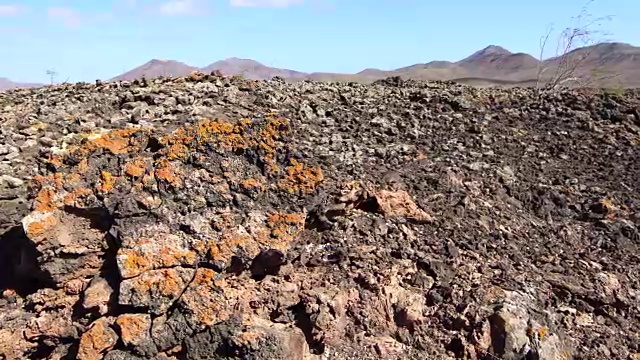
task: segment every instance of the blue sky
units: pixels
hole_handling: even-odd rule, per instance
[[[514,52],[526,52],[538,56],[540,38],[552,23],[557,30],[571,25],[573,16],[579,14],[585,0],[350,0],[30,0],[0,0],[0,76],[23,82],[47,82],[46,69],[53,68],[58,72],[58,81],[90,81],[110,78],[154,58],[174,59],[195,66],[205,66],[215,61],[230,57],[252,58],[267,65],[303,71],[357,72],[365,68],[391,69],[434,60],[458,60],[490,44],[500,45]],[[640,28],[636,19],[640,11],[640,0],[596,0],[587,7],[593,17],[613,15],[612,19],[603,23],[601,29],[609,32],[608,39],[640,45]],[[547,55],[555,55],[555,30]]]

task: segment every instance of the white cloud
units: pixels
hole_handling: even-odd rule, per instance
[[[67,7],[52,7],[47,9],[47,15],[49,18],[58,20],[62,22],[65,27],[74,28],[79,27],[82,22],[82,15],[78,12],[71,8]]]
[[[169,0],[159,5],[158,10],[162,15],[172,16],[193,15],[197,14],[201,10],[194,0]]]
[[[22,14],[26,9],[26,7],[22,5],[16,4],[8,4],[6,5],[0,5],[0,16],[16,16]]]
[[[302,4],[305,0],[230,0],[230,5],[236,7],[273,7],[282,8],[294,5]]]

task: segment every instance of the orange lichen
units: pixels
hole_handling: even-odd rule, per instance
[[[270,162],[269,161],[265,167],[265,171],[267,175],[271,176],[275,176],[279,175],[281,171],[280,167],[276,164]]]
[[[158,255],[158,260],[161,266],[171,266],[180,263],[184,263],[191,264],[196,262],[196,255],[194,252],[186,250],[182,250],[169,247],[163,247]]]
[[[549,330],[550,329],[546,326],[544,326],[537,330],[539,339],[541,340],[548,336]]]
[[[97,319],[92,325],[81,337],[77,357],[78,359],[87,360],[92,359],[90,360],[101,358],[101,354],[114,346],[117,341],[117,336],[113,330],[111,329],[106,321],[102,319]]]
[[[286,173],[284,178],[279,182],[279,186],[285,190],[292,193],[297,192],[309,193],[314,191],[315,189],[324,179],[323,173],[321,169],[316,167],[309,167],[295,159],[290,160],[291,165],[285,169]]]
[[[288,249],[289,245],[295,238],[300,231],[304,228],[305,218],[304,214],[298,213],[292,213],[276,212],[269,215],[264,223],[256,223],[249,226],[248,232],[244,230],[239,230],[231,213],[226,213],[220,214],[213,219],[211,223],[212,227],[221,232],[220,238],[214,241],[210,241],[207,246],[207,252],[209,257],[217,261],[229,261],[234,254],[241,249],[243,253],[250,257],[257,255],[260,251],[268,248],[272,248],[284,251]]]
[[[101,181],[96,187],[97,190],[106,193],[110,192],[114,188],[117,177],[116,177],[112,174],[109,172],[105,171],[101,171]]]
[[[147,272],[134,279],[135,283],[134,287],[142,291],[142,292],[157,291],[161,296],[170,297],[180,292],[184,287],[184,282],[176,269],[171,268],[169,269],[163,269],[157,270],[153,273]]]
[[[145,256],[138,251],[130,249],[121,249],[119,258],[124,258],[123,264],[124,265],[120,266],[121,272],[121,276],[125,278],[136,276],[147,270],[152,269],[151,259]]]
[[[105,149],[114,154],[122,154],[137,150],[141,150],[142,143],[134,138],[133,135],[139,132],[149,131],[147,129],[130,128],[126,129],[120,129],[108,131],[97,135],[91,135],[87,138],[90,139],[79,149],[86,154],[98,149]]]
[[[37,194],[35,198],[34,205],[34,210],[37,211],[47,212],[52,211],[56,208],[54,201],[55,195],[55,190],[48,188],[42,188]]]
[[[274,228],[283,225],[294,225],[296,226],[304,224],[304,216],[299,213],[291,213],[275,212],[268,216],[267,223],[269,227]]]
[[[34,221],[30,223],[27,227],[27,235],[34,238],[38,237],[44,234],[53,227],[57,224],[57,220],[55,216],[51,215],[48,215],[38,221]]]
[[[57,172],[53,174],[53,182],[56,189],[62,189],[64,181],[64,177],[63,173],[59,172]]]
[[[81,173],[87,170],[88,168],[88,162],[87,158],[83,158],[77,166],[77,171]]]
[[[82,198],[93,194],[93,191],[91,189],[83,188],[77,188],[70,192],[66,193],[63,199],[64,204],[67,206],[82,207]]]
[[[59,190],[63,188],[64,180],[64,174],[60,172],[56,172],[49,175],[35,175],[32,181],[41,188],[48,187],[53,190]]]
[[[294,239],[304,226],[305,218],[303,214],[295,213],[289,213],[277,212],[268,216],[267,223],[266,223],[271,239],[262,239],[258,236],[258,241],[267,245],[284,251]]]
[[[51,155],[47,160],[46,158],[45,163],[47,163],[51,165],[53,165],[54,168],[58,168],[62,166],[63,164],[63,156],[59,155]]]
[[[264,185],[254,178],[248,178],[241,183],[241,187],[246,190],[257,189],[261,191],[264,190]]]
[[[247,234],[225,233],[221,238],[220,242],[216,244],[212,244],[209,249],[209,257],[217,261],[228,261],[235,253],[238,248],[242,246],[247,250],[255,244],[253,237]],[[257,248],[253,246],[252,253],[257,252]]]
[[[217,281],[216,272],[210,269],[202,268],[196,270],[195,278],[181,299],[190,310],[189,317],[191,321],[195,320],[198,326],[208,326],[228,319],[233,313],[237,314],[242,312],[237,307],[237,297],[228,297],[226,293],[230,290],[230,286],[226,286]]]
[[[207,283],[209,283],[213,280],[217,273],[213,270],[208,268],[203,268],[197,270],[196,274],[192,283],[195,285]]]
[[[121,338],[125,344],[135,344],[137,343],[148,334],[151,325],[151,321],[149,316],[145,314],[123,314],[118,317],[115,322],[119,329]]]
[[[279,118],[268,118],[263,126],[258,129],[253,128],[260,126],[248,119],[242,119],[235,123],[222,120],[205,120],[195,125],[179,129],[161,139],[162,143],[166,145],[165,154],[169,160],[183,158],[187,155],[190,148],[197,148],[207,143],[215,143],[222,148],[233,150],[253,148],[260,148],[268,154],[274,152],[276,143],[287,130],[288,120]],[[256,131],[248,131],[251,129]]]
[[[181,182],[180,176],[181,172],[178,168],[167,161],[163,159],[157,162],[157,167],[154,172],[156,179],[164,181],[176,187],[180,186]]]
[[[146,271],[158,268],[177,266],[183,264],[194,264],[196,261],[196,255],[193,251],[172,247],[166,246],[151,239],[142,238],[135,242],[135,248],[128,249],[124,248],[119,251],[118,258],[122,260],[121,267],[121,276],[128,278],[136,276]],[[155,244],[155,246],[149,247],[143,246],[149,244]]]
[[[139,177],[145,174],[146,170],[146,166],[144,160],[138,158],[130,162],[125,165],[125,173],[128,175],[132,177]]]
[[[161,269],[162,275],[162,280],[158,284],[158,291],[159,289],[162,296],[171,296],[181,291],[184,287],[184,282],[173,269]]]

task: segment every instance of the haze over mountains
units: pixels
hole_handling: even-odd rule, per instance
[[[41,86],[44,84],[30,83],[20,83],[14,82],[4,77],[0,77],[0,91],[8,90],[11,89],[15,88],[19,88],[36,87]]]
[[[513,53],[500,46],[490,45],[457,62],[443,61],[433,61],[409,66],[392,70],[366,69],[355,74],[323,73],[322,72],[306,73],[293,70],[270,67],[250,59],[230,58],[216,62],[201,68],[173,60],[154,59],[142,65],[110,79],[111,81],[124,80],[133,80],[144,76],[148,78],[163,76],[185,76],[194,71],[201,71],[207,73],[217,70],[226,75],[241,75],[246,78],[260,80],[278,76],[292,81],[307,79],[321,81],[343,81],[370,82],[391,76],[397,76],[421,80],[451,80],[474,85],[497,85],[530,86],[535,84],[539,69],[544,67],[543,78],[554,75],[562,59],[559,57],[547,59],[541,62],[533,56],[523,53]],[[572,62],[577,59],[581,59],[580,64],[572,73],[577,77],[593,76],[594,70],[598,71],[597,77],[605,79],[597,86],[632,87],[640,87],[640,48],[629,44],[611,42],[575,49],[566,56]],[[18,84],[0,77],[0,90],[24,86],[34,86],[34,84]]]

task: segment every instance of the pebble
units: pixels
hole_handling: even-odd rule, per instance
[[[24,181],[18,178],[8,175],[2,175],[0,178],[1,182],[5,183],[11,188],[16,188],[20,187],[24,185]]]

